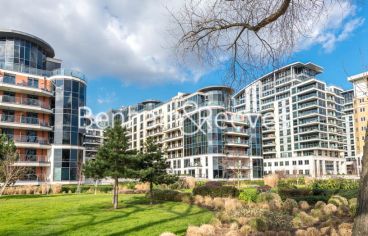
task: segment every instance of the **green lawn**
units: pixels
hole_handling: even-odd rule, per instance
[[[116,210],[112,210],[111,195],[107,194],[92,195],[84,194],[80,195],[20,196],[4,196],[0,198],[0,235],[102,235],[141,235],[145,236],[158,235],[165,231],[170,231],[178,234],[183,235],[188,225],[194,224],[197,225],[210,221],[213,214],[207,210],[194,206],[176,202],[166,202],[159,204],[150,205],[143,195],[120,195],[120,209]]]

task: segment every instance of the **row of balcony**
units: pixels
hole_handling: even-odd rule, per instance
[[[30,143],[44,145],[49,145],[50,143],[49,139],[47,138],[42,138],[37,136],[21,135],[12,135],[8,134],[7,136],[11,139],[14,140],[15,143]]]
[[[50,104],[46,103],[43,102],[37,99],[21,97],[18,97],[6,95],[1,95],[0,98],[0,102],[11,104],[24,105],[37,107],[50,110],[51,108]]]
[[[3,76],[5,77],[0,77],[0,84],[18,86],[22,88],[27,88],[39,90],[41,92],[46,92],[47,94],[51,94],[54,92],[50,89],[52,88],[47,88],[46,86],[40,87],[38,83],[36,83],[29,81],[16,82],[15,77],[9,77]]]
[[[35,117],[31,117],[14,115],[8,115],[0,114],[0,120],[3,122],[19,124],[21,124],[36,125],[44,127],[50,127],[50,123],[46,121],[40,120],[39,119]]]

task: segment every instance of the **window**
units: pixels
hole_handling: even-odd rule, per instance
[[[305,165],[309,165],[309,160],[305,160],[304,163]]]
[[[292,164],[295,165],[296,165],[296,161],[292,161]]]
[[[39,87],[39,83],[38,79],[30,77],[28,77],[28,83],[27,83],[29,87],[37,88]]]
[[[299,170],[299,174],[302,175],[303,175],[303,170]]]
[[[303,165],[303,161],[301,160],[299,160],[298,163],[298,165]]]
[[[285,166],[289,166],[289,161],[285,161]]]

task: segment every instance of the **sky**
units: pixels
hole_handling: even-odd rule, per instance
[[[166,101],[179,92],[193,92],[204,86],[222,84],[225,72],[222,66],[209,68],[193,63],[182,64],[175,54],[175,39],[172,34],[173,20],[168,9],[180,9],[184,0],[171,1],[167,0],[63,0],[59,1],[39,0],[0,0],[3,11],[0,20],[0,28],[20,30],[37,36],[48,42],[54,48],[57,58],[63,59],[63,66],[82,71],[87,77],[88,82],[87,95],[87,104],[95,114],[122,106],[131,105],[149,99]],[[339,9],[332,8],[321,24],[314,27],[311,35],[298,42],[297,48],[285,63],[298,61],[315,63],[323,67],[325,71],[318,77],[332,85],[336,85],[345,89],[352,88],[346,77],[368,70],[368,12],[363,1],[351,1],[343,3]]]

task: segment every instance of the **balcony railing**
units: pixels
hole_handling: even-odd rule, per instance
[[[26,143],[32,143],[37,144],[46,145],[50,144],[49,139],[43,138],[37,136],[19,135],[8,135],[10,139],[12,139],[15,141],[13,142]]]
[[[241,140],[227,140],[226,139],[225,144],[235,144],[244,145],[248,145],[248,142]]]
[[[13,104],[25,105],[39,107],[45,109],[51,109],[50,105],[43,102],[37,99],[28,98],[11,96],[7,95],[1,95],[0,98],[0,102],[8,103]]]
[[[4,122],[12,123],[21,124],[38,125],[44,127],[50,127],[50,126],[49,122],[39,120],[38,118],[32,117],[21,116],[13,115],[8,115],[0,114],[0,119],[3,123]]]
[[[84,81],[86,81],[85,75],[82,73],[78,71],[66,69],[61,68],[50,71],[34,68],[21,64],[13,63],[6,63],[0,62],[0,69],[8,70],[13,71],[30,74],[41,76],[48,76],[46,77],[62,75],[63,76],[70,76],[78,78]]]
[[[36,155],[22,154],[20,155],[19,156],[19,160],[17,161],[22,162],[34,162],[45,163],[49,163],[49,161],[47,157],[47,156]]]
[[[44,87],[46,86],[41,87],[37,84],[29,84],[28,82],[16,83],[16,80],[6,79],[6,77],[0,77],[0,83],[19,86],[24,87],[38,89],[49,93],[53,93],[52,92],[51,88],[50,88]]]

